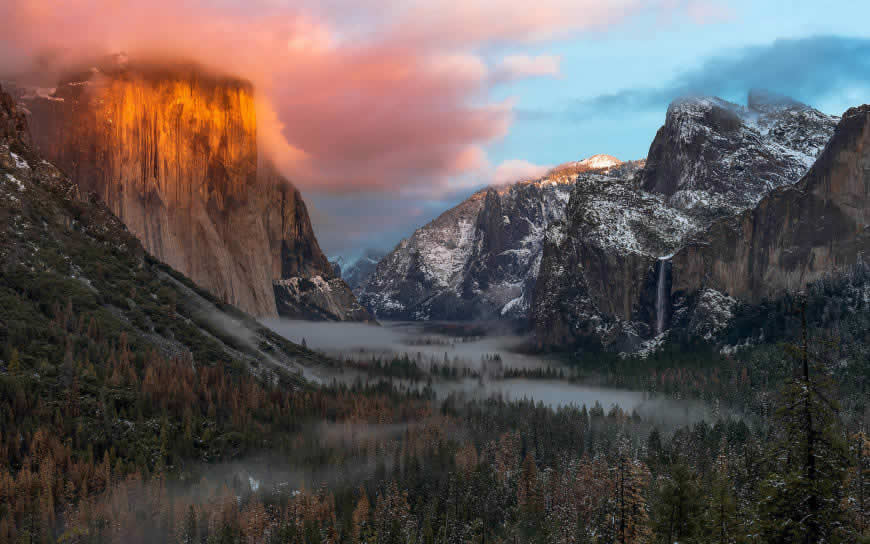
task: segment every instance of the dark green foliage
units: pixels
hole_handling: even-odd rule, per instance
[[[808,543],[842,542],[851,540],[845,521],[843,508],[844,484],[849,458],[848,451],[839,419],[839,406],[835,399],[831,382],[825,375],[823,353],[812,352],[804,325],[803,344],[794,350],[798,365],[798,376],[785,386],[776,414],[775,445],[771,450],[770,471],[760,489],[760,504],[763,523],[763,533],[767,541],[773,543],[799,542]]]
[[[702,496],[697,477],[687,465],[680,463],[671,466],[660,484],[655,496],[653,518],[654,531],[659,541],[664,543],[681,542],[699,542],[700,531]]]

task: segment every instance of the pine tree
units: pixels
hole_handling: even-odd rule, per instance
[[[732,484],[727,471],[727,456],[722,452],[717,459],[715,472],[710,483],[707,505],[704,517],[704,527],[707,541],[722,544],[730,543],[736,541],[737,523],[736,501]]]
[[[776,414],[777,436],[771,456],[771,471],[761,486],[760,506],[762,517],[762,533],[767,543],[802,543],[809,544],[842,542],[846,538],[842,502],[846,463],[848,456],[838,418],[838,407],[831,394],[832,385],[815,366],[825,358],[811,350],[806,322],[805,302],[801,311],[802,321],[802,345],[789,349],[799,361],[799,375],[783,388],[780,405]]]
[[[538,470],[532,454],[528,452],[522,465],[517,490],[517,503],[521,525],[527,536],[534,534],[539,527],[543,517],[544,508],[543,499],[538,479]]]
[[[353,542],[357,543],[364,542],[369,538],[369,520],[370,504],[366,492],[364,488],[360,488],[360,498],[357,503],[352,515],[353,525]]]
[[[701,494],[694,473],[687,465],[680,463],[671,466],[669,477],[664,480],[658,492],[654,520],[655,531],[661,540],[669,544],[675,542],[693,542],[698,533],[699,509],[701,502]]]
[[[649,519],[644,496],[644,492],[649,480],[649,471],[643,463],[623,456],[617,468],[616,502],[617,506],[617,542],[621,544],[634,544],[646,542],[650,535]]]

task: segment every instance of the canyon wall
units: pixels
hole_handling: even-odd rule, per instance
[[[756,303],[784,292],[802,289],[809,283],[867,261],[870,250],[870,121],[870,106],[866,105],[846,111],[831,139],[817,161],[799,183],[776,190],[760,201],[756,207],[738,216],[717,222],[673,257],[673,278],[672,289],[675,294],[696,292],[703,288],[713,289],[741,300]]]
[[[578,176],[601,172],[619,166],[621,161],[611,156],[596,155],[587,159],[561,165],[540,178],[520,181],[507,185],[480,190],[416,231],[382,259],[359,292],[361,302],[377,316],[389,319],[440,320],[503,319],[524,321],[528,313],[543,249],[545,231],[551,222],[562,219],[571,189]]]

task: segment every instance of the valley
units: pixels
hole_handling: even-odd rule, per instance
[[[302,83],[303,72],[329,69],[321,57],[298,72],[299,87],[277,79],[263,86],[260,69],[232,70],[179,58],[114,53],[61,64],[64,71],[10,72],[0,92],[0,544],[118,542],[368,544],[505,543],[866,543],[870,529],[870,105],[856,105],[835,116],[773,91],[740,88],[746,105],[703,93],[672,97],[645,156],[590,155],[547,167],[517,160],[499,174],[478,145],[499,108],[464,113],[481,127],[463,127],[476,143],[469,148],[447,140],[451,127],[427,117],[427,137],[411,159],[397,156],[414,134],[401,126],[386,143],[376,139],[381,119],[419,99],[358,111],[367,84],[407,85],[405,64],[385,63],[311,95]],[[378,181],[379,198],[394,208],[373,226],[353,216],[338,251],[326,251],[323,224],[348,220],[316,204],[374,190],[338,165],[346,160]],[[507,65],[483,77],[463,57],[434,71],[508,86]],[[326,56],[344,41],[285,41],[279,49]],[[350,108],[329,123],[314,114],[334,99]],[[437,98],[455,91],[445,83],[422,102],[444,106],[438,117],[456,114]],[[388,224],[397,244],[366,238]],[[442,183],[425,168],[441,161],[451,180]],[[391,189],[395,172],[416,180]],[[323,176],[354,178],[351,190]],[[513,59],[508,65],[527,68],[532,59]],[[288,118],[305,126],[299,137]]]

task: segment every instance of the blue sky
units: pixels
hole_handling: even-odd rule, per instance
[[[662,20],[660,16],[638,17],[602,32],[580,34],[557,41],[519,47],[495,47],[482,53],[496,58],[511,54],[559,56],[561,75],[520,80],[495,86],[489,100],[514,100],[514,118],[506,135],[486,148],[491,164],[519,159],[540,165],[552,165],[603,152],[624,159],[644,158],[655,133],[663,121],[668,102],[683,93],[713,94],[743,104],[749,88],[760,87],[786,94],[833,115],[870,100],[870,2],[844,1],[825,2],[798,0],[761,2],[737,1],[722,4],[724,17],[700,25],[682,19]],[[464,189],[436,198],[418,198],[388,194],[338,196],[306,192],[317,234],[328,255],[352,257],[364,247],[391,248],[401,239],[491,180],[484,179],[463,184]],[[338,227],[358,218],[360,227],[352,234]]]

